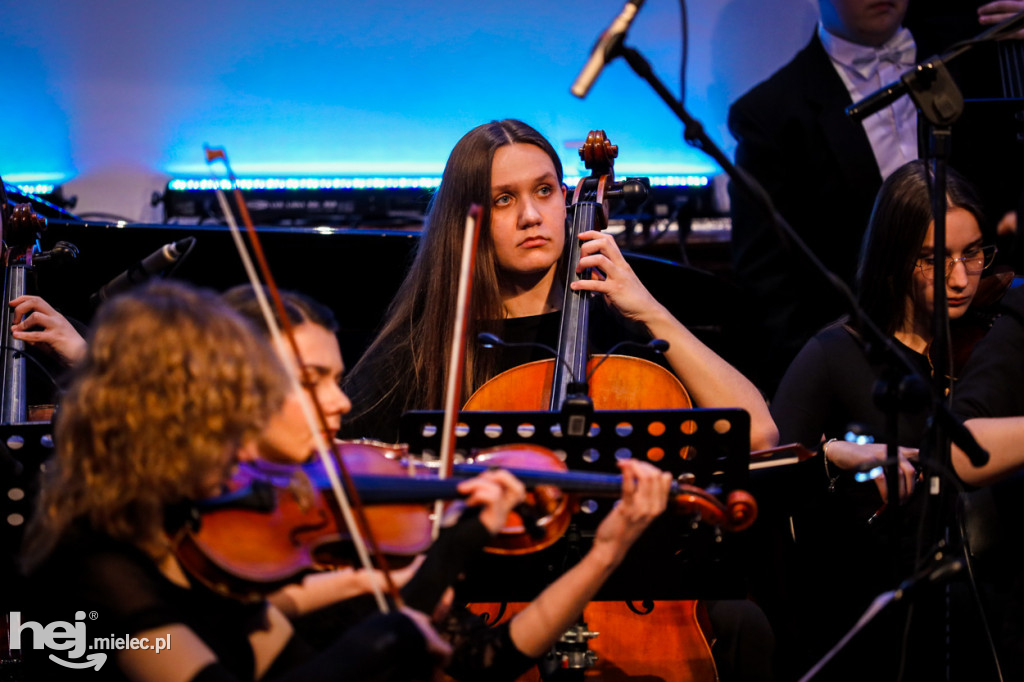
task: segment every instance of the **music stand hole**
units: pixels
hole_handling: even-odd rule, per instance
[[[729,433],[732,427],[731,422],[725,419],[720,419],[715,421],[713,427],[716,432],[723,435]]]
[[[624,460],[632,458],[632,451],[628,448],[617,448],[614,454],[616,460]]]
[[[589,463],[594,463],[600,458],[600,454],[598,450],[594,448],[589,448],[584,450],[582,454],[582,459]]]
[[[680,456],[683,460],[688,461],[694,460],[697,456],[697,448],[694,446],[689,446],[681,449],[680,452]]]
[[[464,423],[458,423],[455,429],[455,433],[456,437],[464,437],[468,435],[470,431],[470,429],[468,425]]]
[[[436,425],[427,423],[423,425],[421,435],[426,438],[430,438],[436,435],[438,430]]]
[[[628,422],[621,422],[615,426],[615,432],[618,436],[623,437],[629,436],[633,431],[633,425]]]
[[[501,436],[503,432],[502,428],[499,424],[493,423],[485,426],[484,429],[484,434],[489,438],[495,439]]]
[[[681,432],[685,434],[693,434],[697,432],[698,427],[696,421],[692,420],[686,420],[681,423],[680,428]]]
[[[652,447],[647,452],[647,457],[649,461],[656,462],[660,461],[665,457],[665,452],[663,448],[657,447]]]
[[[600,426],[596,423],[592,423],[588,433],[588,437],[593,438],[599,435],[601,431]]]
[[[588,514],[595,513],[598,509],[598,505],[596,501],[592,499],[586,499],[581,501],[579,506],[581,512]]]
[[[553,451],[553,452],[558,459],[564,463],[567,459],[567,453],[565,450],[557,449]]]
[[[559,423],[553,423],[550,428],[550,432],[553,437],[560,438],[563,436],[563,432]]]
[[[525,439],[534,436],[536,432],[536,428],[533,424],[526,423],[518,425],[517,429],[517,433],[520,437]]]
[[[666,432],[666,428],[664,423],[659,421],[653,421],[648,425],[647,430],[649,435],[657,437],[662,436]]]

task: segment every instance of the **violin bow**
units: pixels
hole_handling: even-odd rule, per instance
[[[466,219],[460,266],[459,284],[457,293],[454,326],[450,351],[444,399],[444,415],[438,477],[442,479],[450,477],[453,472],[458,412],[461,405],[468,323],[467,319],[470,307],[475,261],[480,231],[479,226],[482,214],[482,207],[475,203],[470,206]],[[435,501],[432,534],[434,539],[438,538],[443,511],[443,500]]]
[[[284,303],[266,260],[262,247],[224,148],[204,146],[206,160],[212,171],[214,162],[220,160],[224,167],[253,252],[277,312],[277,318],[271,309],[255,267],[241,236],[236,220],[220,183],[215,187],[218,201],[264,317],[274,343],[281,348],[285,337],[298,365],[298,373],[289,372],[293,390],[301,385],[297,375],[304,375],[306,366],[302,359]],[[353,481],[340,455],[322,436],[330,431],[323,408],[312,388],[304,387],[310,398],[310,405],[301,401],[301,407],[308,426],[313,435],[316,448],[358,555],[364,568],[369,571],[379,568],[383,574],[389,595],[397,606],[403,603],[391,577],[387,562],[372,533],[364,509]],[[369,583],[380,610],[386,614],[390,610],[379,584],[371,579]],[[367,547],[368,542],[377,563],[371,561]]]

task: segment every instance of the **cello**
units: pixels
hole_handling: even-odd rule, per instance
[[[537,361],[502,372],[477,389],[462,408],[469,411],[560,410],[567,400],[582,401],[597,409],[683,409],[693,407],[685,388],[672,373],[654,362],[625,356],[587,357],[590,294],[567,286],[572,277],[591,277],[590,273],[575,274],[580,261],[580,233],[605,227],[609,195],[622,189],[614,184],[613,163],[618,151],[601,131],[591,131],[579,154],[593,174],[581,180],[573,195],[573,217],[566,239],[566,283],[562,304],[558,349],[555,359]],[[702,623],[703,610],[697,601],[654,602],[654,609],[641,616],[624,602],[592,602],[586,607],[581,623],[563,638],[575,650],[563,665],[587,669],[587,678],[614,680],[642,674],[661,680],[717,680],[717,673]],[[601,638],[599,632],[614,632],[616,636]],[[578,424],[579,432],[579,436],[588,424]],[[513,614],[518,608],[513,604],[508,611]]]

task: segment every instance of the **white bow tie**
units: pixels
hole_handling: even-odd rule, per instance
[[[862,78],[868,79],[874,76],[882,62],[887,62],[897,66],[909,68],[914,65],[916,49],[912,36],[907,31],[903,31],[898,35],[898,39],[882,48],[874,49],[854,58],[850,65]]]

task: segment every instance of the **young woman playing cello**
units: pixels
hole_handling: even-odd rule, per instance
[[[375,437],[389,442],[397,439],[400,414],[409,409],[441,409],[446,367],[454,326],[459,257],[466,215],[472,203],[483,207],[468,338],[487,331],[510,343],[537,343],[558,346],[560,310],[566,285],[566,198],[561,161],[551,144],[537,131],[520,121],[508,119],[481,125],[467,133],[454,147],[433,200],[415,259],[387,313],[383,328],[343,383],[355,406],[342,428],[344,435]],[[581,234],[580,272],[589,267],[600,273],[594,279],[573,281],[569,287],[598,294],[591,308],[590,347],[596,354],[625,339],[663,339],[670,344],[664,357],[698,407],[744,408],[751,415],[750,448],[755,449],[776,446],[778,435],[764,399],[752,383],[700,341],[649,293],[628,265],[611,234],[591,230]],[[470,344],[466,351],[464,398],[503,370],[551,356],[543,349],[519,347],[485,350]],[[763,615],[747,602],[719,602],[720,613],[728,623],[716,632],[751,626],[757,633],[730,663],[751,663],[750,667],[765,671],[772,646]],[[716,652],[734,644],[722,641]]]
[[[382,330],[345,380],[345,388],[356,406],[343,432],[395,441],[402,411],[441,408],[447,352],[451,344],[460,249],[466,213],[474,202],[483,207],[481,236],[475,272],[469,339],[486,330],[510,342],[535,341],[557,346],[560,307],[566,280],[563,257],[566,249],[566,190],[562,183],[562,165],[552,145],[532,127],[512,119],[483,124],[466,134],[453,149],[431,207],[414,262],[388,312]],[[696,338],[650,295],[630,268],[611,235],[592,230],[583,234],[580,268],[595,268],[604,275],[596,279],[574,281],[570,287],[597,293],[606,306],[594,306],[591,347],[606,348],[630,334],[624,327],[638,327],[641,337],[666,339],[670,346],[664,357],[699,407],[741,407],[751,414],[751,448],[775,446],[777,435],[765,402],[753,384]],[[503,370],[536,358],[536,351],[484,352],[472,345],[467,351],[465,396]],[[612,318],[611,311],[627,321],[625,325]]]
[[[213,592],[185,573],[174,554],[175,538],[187,518],[184,509],[189,501],[217,494],[236,460],[252,456],[251,443],[268,417],[279,408],[288,390],[283,367],[271,349],[245,322],[212,295],[163,282],[114,299],[100,310],[85,354],[59,412],[56,429],[57,459],[43,486],[39,507],[28,533],[24,561],[29,572],[28,595],[20,610],[22,621],[76,623],[76,613],[92,613],[96,624],[81,622],[90,637],[78,652],[24,643],[27,679],[82,675],[47,661],[48,653],[80,665],[92,636],[164,638],[167,650],[124,648],[101,653],[111,658],[99,671],[104,678],[141,680],[320,679],[402,680],[427,678],[446,648],[422,614],[398,611],[366,621],[316,656],[295,636],[288,618],[267,602],[245,604]]]

